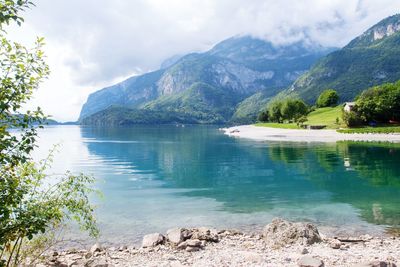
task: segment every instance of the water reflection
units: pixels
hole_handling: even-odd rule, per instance
[[[124,166],[125,173],[130,174],[130,180],[126,178],[107,180],[107,187],[116,187],[126,190],[130,187],[132,179],[160,181],[159,188],[190,189],[175,194],[186,197],[203,197],[212,199],[222,204],[221,209],[231,213],[265,212],[269,210],[284,209],[306,209],[311,206],[338,203],[350,204],[364,221],[375,224],[398,226],[400,222],[400,170],[398,166],[400,162],[400,148],[393,145],[344,143],[328,144],[258,143],[247,141],[231,139],[218,133],[214,127],[189,126],[184,128],[167,126],[151,127],[121,128],[108,129],[82,128],[81,134],[90,153],[106,159],[116,159],[117,163]]]

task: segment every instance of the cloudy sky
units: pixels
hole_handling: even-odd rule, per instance
[[[218,42],[231,36],[248,34],[269,40],[277,44],[289,43],[305,37],[326,46],[342,46],[380,20],[386,17],[400,12],[400,0],[213,0],[35,0],[36,6],[25,13],[26,23],[21,27],[11,27],[8,31],[10,37],[27,45],[31,44],[36,36],[46,37],[46,54],[52,72],[50,77],[37,92],[30,106],[39,105],[56,119],[62,121],[76,120],[82,105],[90,93],[131,76],[157,69],[163,60],[171,56],[196,51],[205,51]]]

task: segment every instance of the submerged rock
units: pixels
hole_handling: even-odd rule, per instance
[[[149,234],[144,236],[142,242],[142,247],[154,247],[156,246],[164,243],[165,237],[159,233],[152,233],[154,234]]]
[[[274,247],[279,248],[290,244],[299,243],[303,245],[309,245],[320,242],[322,241],[317,228],[313,224],[307,223],[292,223],[279,218],[274,220],[264,228],[263,236],[267,243]]]

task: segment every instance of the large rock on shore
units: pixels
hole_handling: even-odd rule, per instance
[[[202,227],[198,228],[192,229],[192,233],[191,238],[193,239],[204,240],[210,242],[218,242],[219,240],[218,232],[214,229],[210,229],[205,227]]]
[[[177,245],[186,240],[190,238],[192,235],[191,231],[187,229],[183,228],[175,228],[168,230],[166,236],[168,241],[173,244]]]
[[[279,248],[291,244],[298,243],[302,245],[310,245],[314,243],[321,242],[322,240],[319,234],[318,230],[314,225],[307,223],[292,223],[279,218],[274,220],[264,228],[263,233],[263,237],[267,243],[269,243],[272,247]]]
[[[142,243],[142,247],[154,247],[158,245],[163,244],[165,240],[165,237],[159,233],[152,233],[154,234],[149,234],[144,236],[143,239]]]

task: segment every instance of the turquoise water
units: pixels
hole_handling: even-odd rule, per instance
[[[211,226],[219,228],[233,227],[248,230],[257,230],[278,216],[294,220],[311,221],[333,231],[370,232],[396,231],[400,224],[400,145],[342,143],[332,144],[270,142],[257,142],[224,136],[215,126],[141,126],[129,128],[87,128],[76,126],[54,126],[42,131],[37,157],[43,157],[53,144],[60,143],[61,147],[57,155],[52,172],[60,173],[66,170],[91,174],[97,179],[96,187],[104,193],[103,199],[94,199],[98,206],[97,215],[102,233],[101,241],[112,243],[135,243],[146,233],[161,231],[177,226]],[[85,238],[75,230],[68,230],[66,234],[72,241]]]

